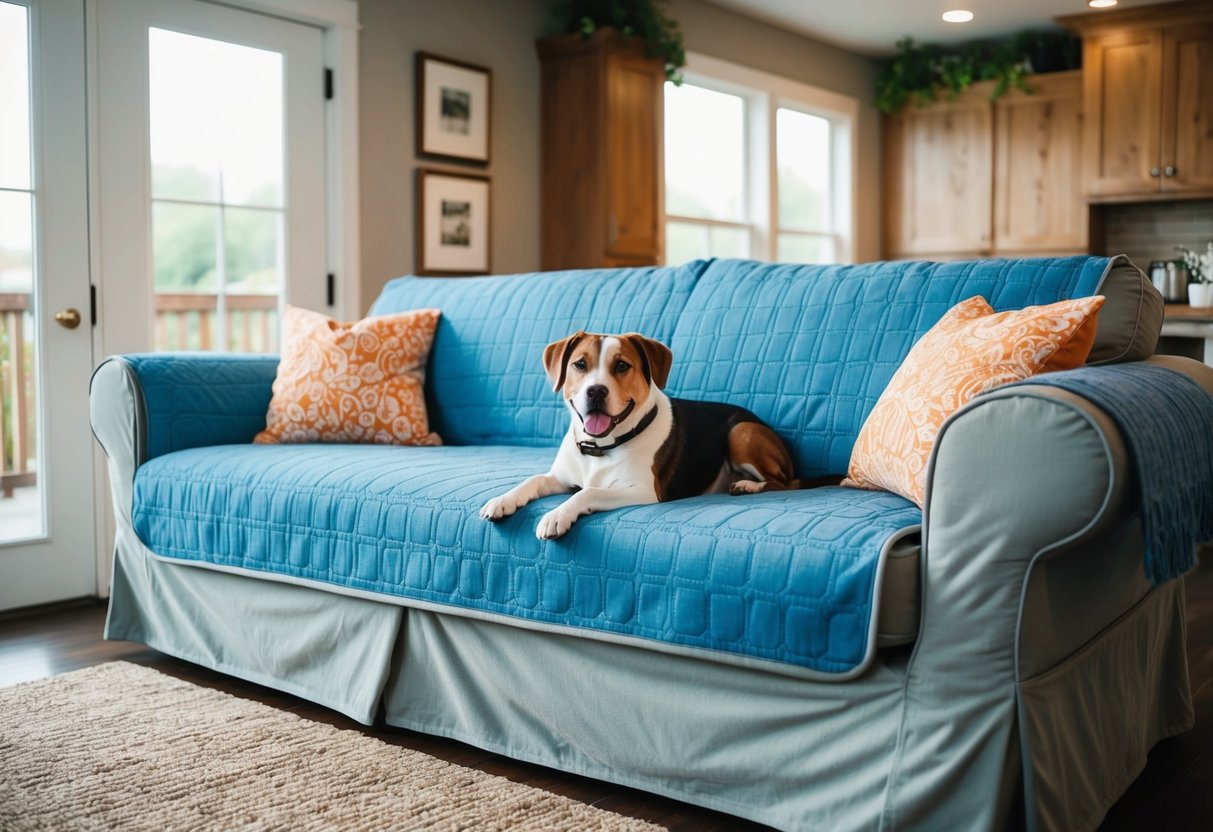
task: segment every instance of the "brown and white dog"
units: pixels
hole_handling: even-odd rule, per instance
[[[638,334],[608,335],[579,332],[545,347],[544,368],[572,414],[571,423],[549,472],[532,477],[481,507],[480,516],[490,521],[506,517],[533,500],[558,493],[576,493],[542,518],[535,533],[541,540],[561,537],[582,514],[711,493],[739,494],[799,487],[788,450],[780,438],[749,411],[732,405],[669,398],[663,391],[672,363],[672,352],[663,344]]]

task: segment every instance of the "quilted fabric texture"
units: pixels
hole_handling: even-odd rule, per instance
[[[913,347],[865,422],[855,446],[843,486],[892,491],[924,506],[927,465],[938,433],[946,419],[975,396],[997,386],[1045,372],[1080,368],[1090,352],[1104,298],[1095,296],[996,314],[983,297],[973,297],[956,305]]]
[[[130,354],[117,359],[126,363],[138,379],[147,419],[147,459],[177,450],[194,447],[250,442],[255,434],[265,427],[265,418],[279,361],[277,356],[203,353],[158,353],[154,354]]]
[[[876,572],[882,547],[891,535],[921,522],[919,509],[896,495],[836,488],[735,497],[716,495],[584,516],[563,539],[541,543],[533,533],[539,517],[564,497],[540,499],[499,524],[482,521],[475,512],[484,501],[516,484],[523,474],[548,468],[553,450],[510,447],[244,446],[197,448],[159,457],[137,469],[132,523],[137,534],[158,555],[185,561],[271,572],[475,612],[736,654],[833,674],[857,668],[867,656]]]
[[[713,261],[698,280],[669,343],[675,357],[668,392],[680,397],[728,402],[749,409],[773,427],[788,445],[800,477],[845,473],[859,429],[913,343],[960,300],[982,294],[998,312],[1093,294],[1109,262],[1108,258],[1070,257],[945,263],[900,262],[839,266],[780,265],[737,260]]]
[[[555,446],[568,427],[568,415],[547,379],[542,362],[543,347],[580,329],[597,332],[637,331],[668,344],[679,316],[705,263],[698,261],[674,268],[603,269],[480,278],[401,278],[388,283],[370,311],[376,315],[427,307],[441,308],[443,314],[435,338],[427,379],[430,425],[449,444],[507,444],[529,446]]]
[[[426,362],[441,311],[433,309],[370,317],[351,323],[340,323],[320,313],[288,305],[283,319],[284,347],[266,417],[266,428],[253,439],[257,443],[319,442],[428,445],[442,444],[438,435],[429,431],[423,388]]]
[[[482,502],[547,467],[568,417],[548,386],[541,360],[543,346],[578,329],[611,332],[638,331],[671,345],[674,355],[670,394],[745,406],[770,423],[788,443],[801,477],[844,471],[863,422],[914,342],[961,299],[982,294],[1000,311],[1090,295],[1108,265],[1106,258],[1082,258],[944,264],[879,263],[845,267],[786,266],[742,261],[700,261],[676,268],[603,270],[465,279],[405,278],[389,283],[371,311],[376,315],[431,307],[443,310],[427,369],[430,427],[458,448],[250,445],[172,450],[251,440],[248,413],[264,418],[276,359],[234,361],[232,356],[132,358],[148,406],[151,460],[137,471],[133,512],[136,531],[153,552],[171,559],[270,572],[489,615],[713,651],[826,674],[847,673],[865,662],[881,548],[894,536],[921,521],[917,506],[893,494],[838,488],[740,497],[714,496],[585,516],[560,540],[542,543],[533,537],[538,518],[561,498],[542,499],[495,526],[475,516]]]

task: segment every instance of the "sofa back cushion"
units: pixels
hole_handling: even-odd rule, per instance
[[[544,345],[578,330],[609,332],[639,331],[670,346],[675,356],[667,391],[672,395],[745,406],[772,425],[788,443],[801,477],[845,472],[860,427],[912,345],[957,302],[981,294],[997,312],[1094,294],[1107,293],[1091,359],[1131,360],[1156,338],[1158,322],[1149,314],[1152,286],[1130,285],[1139,273],[1121,261],[1096,256],[940,263],[905,262],[836,266],[770,264],[744,260],[696,261],[678,267],[603,269],[477,278],[402,278],[389,282],[370,312],[378,315],[433,306],[442,312],[428,368],[426,389],[431,428],[450,444],[554,446],[568,427],[566,410],[550,387],[541,362]]]
[[[1145,360],[1153,355],[1161,330],[1164,314],[1164,302],[1161,294],[1141,270],[1124,255],[1117,255],[1110,260],[1097,290],[1098,294],[1105,296],[1106,302],[1100,313],[1095,342],[1086,364],[1096,365]]]
[[[568,428],[567,411],[553,390],[542,365],[543,347],[580,329],[593,332],[638,331],[669,344],[682,308],[707,262],[695,261],[678,267],[602,269],[477,278],[400,278],[389,282],[371,309],[372,316],[430,307],[442,310],[427,370],[427,408],[431,426],[448,444],[554,446]]]
[[[799,475],[806,477],[845,472],[859,429],[913,344],[956,303],[979,294],[998,312],[1094,294],[1110,262],[1107,258],[1072,257],[1024,260],[991,260],[948,263],[886,262],[849,266],[815,266],[770,264],[738,260],[713,261],[699,278],[669,342],[675,357],[668,388],[671,395],[731,403],[748,408],[771,425],[789,445]]]

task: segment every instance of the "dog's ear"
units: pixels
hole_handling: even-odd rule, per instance
[[[631,343],[638,353],[641,359],[642,369],[647,380],[654,382],[659,389],[665,387],[672,364],[672,353],[669,348],[660,342],[646,337],[637,333],[629,333],[624,337]]]
[[[568,359],[579,341],[587,334],[583,331],[579,331],[565,338],[554,342],[546,346],[543,357],[544,364],[547,374],[554,382],[553,391],[560,391],[565,381]]]

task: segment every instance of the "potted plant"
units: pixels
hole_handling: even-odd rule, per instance
[[[646,53],[663,61],[667,78],[677,84],[681,82],[679,71],[686,61],[682,35],[677,23],[666,16],[665,9],[669,0],[556,0],[551,11],[554,33],[578,33],[587,40],[600,30],[611,29],[624,36],[641,38],[646,45]]]
[[[929,44],[919,45],[907,37],[897,42],[899,54],[888,62],[877,79],[875,104],[884,114],[893,113],[911,99],[921,106],[933,101],[943,92],[952,101],[974,82],[996,80],[989,99],[996,100],[1012,87],[1031,93],[1027,78],[1034,73],[1077,68],[1080,64],[1079,41],[1069,34],[1025,31],[1010,39],[998,42],[977,42],[949,49]]]
[[[1176,246],[1175,250],[1181,255],[1176,261],[1176,267],[1184,267],[1188,274],[1188,296],[1190,307],[1213,307],[1213,257],[1213,242],[1209,242],[1206,254],[1197,254],[1184,246]]]

